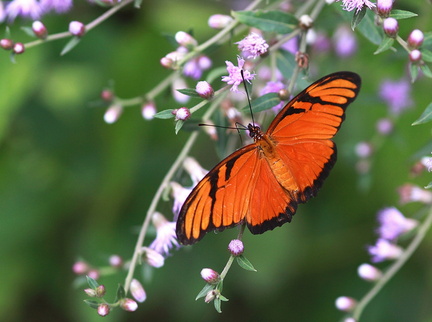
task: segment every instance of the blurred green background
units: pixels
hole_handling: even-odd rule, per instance
[[[162,34],[192,30],[200,43],[216,33],[206,25],[209,15],[245,8],[247,1],[212,1],[188,1],[144,1],[140,10],[129,7],[87,34],[73,51],[62,57],[58,56],[67,39],[29,49],[12,64],[6,51],[0,51],[0,316],[3,321],[98,321],[102,318],[84,304],[83,285],[76,288],[71,268],[76,259],[83,258],[96,267],[106,265],[110,254],[119,254],[126,259],[132,255],[139,228],[154,193],[188,136],[185,132],[175,135],[172,120],[143,121],[138,107],[126,109],[117,124],[109,125],[103,121],[104,109],[91,107],[102,89],[113,81],[117,96],[134,97],[151,89],[170,73],[159,65],[159,59],[173,49]],[[359,98],[349,108],[346,121],[337,137],[339,160],[318,197],[301,206],[292,223],[259,236],[245,232],[246,256],[259,272],[251,274],[234,265],[225,282],[224,295],[231,300],[222,306],[223,314],[217,314],[212,305],[193,300],[204,284],[198,273],[205,266],[221,271],[228,258],[227,243],[238,234],[236,228],[220,234],[210,234],[195,246],[174,251],[162,268],[153,271],[151,280],[142,280],[148,297],[134,314],[115,309],[105,320],[114,321],[278,321],[336,321],[344,315],[334,308],[335,298],[343,295],[361,298],[371,286],[357,277],[356,269],[361,263],[370,261],[365,246],[375,243],[376,213],[380,208],[398,204],[397,186],[410,181],[424,187],[430,180],[430,175],[411,178],[409,172],[420,150],[430,145],[430,125],[410,126],[431,100],[431,80],[421,79],[413,88],[414,106],[397,121],[394,132],[374,155],[368,189],[361,189],[354,151],[355,143],[373,137],[376,120],[387,115],[387,106],[376,97],[380,82],[385,78],[397,80],[407,74],[406,54],[401,51],[372,55],[376,48],[358,34],[359,50],[352,58],[340,59],[333,52],[311,58],[319,76],[339,70],[349,70],[359,73],[364,81]],[[430,234],[408,263],[365,310],[364,321],[432,321],[432,238]],[[80,1],[69,14],[61,16],[50,15],[43,20],[52,33],[66,30],[69,20],[92,21],[105,10]],[[403,38],[414,28],[431,30],[431,4],[426,1],[396,1],[397,8],[419,12],[421,17],[400,21]],[[209,170],[218,160],[207,136],[201,136],[192,154]],[[334,5],[319,16],[316,26],[331,33],[337,26]],[[124,282],[125,272],[99,279],[107,288],[107,299],[114,299],[117,284]],[[236,46],[226,46],[213,61],[214,66],[223,66],[225,60],[235,60]],[[159,110],[181,107],[166,94],[157,100]],[[19,28],[21,21],[11,26],[14,39],[28,39]],[[171,219],[171,202],[163,202],[158,209]],[[399,207],[407,216],[419,210],[418,204]]]

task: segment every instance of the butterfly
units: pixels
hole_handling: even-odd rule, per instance
[[[195,186],[185,201],[178,215],[176,230],[178,240],[186,246],[201,240],[208,231],[221,231],[227,228],[246,223],[252,234],[260,234],[291,221],[297,209],[298,205],[315,196],[335,163],[337,152],[335,143],[331,140],[338,131],[344,119],[347,106],[354,101],[360,90],[361,80],[357,74],[350,72],[338,72],[325,76],[312,84],[287,103],[270,124],[266,132],[261,131],[260,127],[253,124],[248,124],[249,135],[255,142],[239,149],[221,161]]]

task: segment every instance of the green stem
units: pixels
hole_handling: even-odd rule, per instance
[[[103,14],[85,26],[87,32],[94,28],[110,17],[115,13],[127,5],[133,2],[133,0],[126,0],[121,2],[117,5],[108,10]],[[74,36],[68,31],[54,34],[48,36],[44,39],[40,39],[27,43],[24,45],[26,49],[42,44],[47,42]]]
[[[403,253],[402,256],[395,261],[384,274],[378,282],[372,288],[360,301],[357,305],[352,315],[355,320],[358,322],[363,311],[367,305],[380,291],[387,283],[400,269],[404,265],[421,243],[432,224],[432,206],[428,215],[424,221],[418,229],[416,236],[414,237],[412,241]]]

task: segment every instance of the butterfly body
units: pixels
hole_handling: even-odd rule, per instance
[[[177,223],[177,237],[182,244],[192,244],[201,239],[208,231],[225,229],[245,222],[252,234],[260,234],[291,221],[298,205],[315,196],[336,161],[336,146],[331,139],[337,132],[344,118],[346,108],[357,96],[360,86],[360,79],[358,75],[350,72],[339,72],[324,77],[311,85],[288,103],[273,120],[265,133],[257,125],[248,124],[249,135],[255,142],[236,151],[216,165],[197,185],[189,195],[180,211]]]

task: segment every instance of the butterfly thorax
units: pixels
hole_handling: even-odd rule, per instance
[[[251,123],[249,123],[247,127],[247,128],[249,132],[249,136],[256,142],[262,139],[264,135],[265,134],[261,131],[260,127]]]

